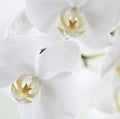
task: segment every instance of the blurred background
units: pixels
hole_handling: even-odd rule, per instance
[[[24,9],[24,0],[0,0],[0,39],[1,41],[4,37],[4,34],[6,30],[10,24],[11,22],[16,16],[20,11]],[[20,119],[19,116],[17,109],[17,105],[9,98],[1,93],[0,94],[0,119]]]

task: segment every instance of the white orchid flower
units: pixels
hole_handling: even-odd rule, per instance
[[[41,55],[39,50],[43,47],[39,39],[26,39],[22,37],[15,37],[12,39],[3,40],[0,44],[0,87],[3,88],[9,85],[11,85],[11,91],[13,96],[18,103],[18,105],[21,110],[21,117],[24,119],[38,119],[42,118],[43,119],[74,119],[78,115],[80,106],[79,103],[81,103],[80,99],[79,88],[79,84],[76,78],[72,73],[79,61],[80,55],[80,50],[78,46],[75,42],[71,41],[62,41],[53,45],[45,50]],[[15,40],[18,39],[20,40]]]
[[[120,1],[118,0],[89,0],[91,1],[85,0],[51,0],[47,1],[43,0],[26,0],[26,5],[25,9],[27,16],[31,23],[35,26],[41,31],[46,32],[50,32],[55,23],[56,19],[58,18],[59,25],[58,23],[55,31],[57,31],[62,34],[66,36],[71,36],[76,37],[82,41],[87,45],[93,48],[102,48],[107,46],[111,44],[109,33],[113,26],[117,24],[119,19],[120,6],[119,8]]]
[[[98,72],[92,69],[87,69],[87,68],[82,71],[81,71],[79,75],[77,75],[78,82],[77,82],[79,85],[79,89],[77,88],[79,91],[78,91],[80,95],[80,99],[79,96],[76,98],[79,98],[80,108],[79,106],[80,110],[77,118],[75,118],[75,119],[80,119],[78,118],[86,119],[84,118],[88,116],[87,115],[91,109],[92,105],[93,106],[95,98],[98,94],[99,90],[98,85],[99,81],[97,77],[98,77]],[[24,105],[24,108],[23,105],[19,105],[19,112],[20,112],[22,117],[24,118],[24,117],[28,118],[32,117],[33,119],[35,118],[39,118],[39,115],[43,115],[39,112],[43,111],[43,106],[42,108],[40,105],[39,100],[38,101],[33,103],[33,104],[32,103],[28,105]],[[59,116],[58,110],[55,110],[55,109],[51,107],[50,108],[53,112],[52,112],[48,109],[45,119],[47,118],[48,119],[51,117],[50,113],[56,113],[56,118],[59,119],[60,119],[64,116],[60,115]],[[51,104],[47,103],[51,100],[50,96],[47,100],[47,102],[45,101],[44,103],[46,103],[46,107],[44,107],[45,111],[47,107],[48,108],[49,108],[49,106],[51,106]],[[68,116],[66,116],[62,119],[66,118],[65,119],[74,119],[73,115],[72,117],[71,115],[71,118]],[[73,104],[71,109],[72,113],[71,114],[75,111],[74,108],[75,105]],[[64,89],[62,90],[66,89],[66,82],[63,83],[65,83],[65,87],[63,86],[61,86],[61,90]],[[35,109],[36,110],[36,114],[32,113]],[[67,113],[68,112],[70,111],[70,106],[69,109],[67,109]],[[56,88],[56,83],[54,84],[55,88]],[[58,92],[56,93],[59,93],[57,89],[54,89]],[[49,92],[47,92],[47,94],[52,94]],[[44,119],[44,114],[42,118]],[[59,74],[60,78],[62,77]],[[74,89],[70,89],[68,90],[72,90]],[[42,99],[44,100],[44,99],[46,100],[46,98]],[[75,97],[76,96],[72,97],[75,98]],[[51,88],[53,89],[52,86]],[[32,110],[31,107],[31,106],[32,106]],[[29,116],[28,114],[29,111]],[[71,85],[70,83],[69,85]],[[75,86],[74,88],[76,88]],[[61,93],[63,93],[62,91]],[[69,104],[68,102],[67,104]],[[70,105],[71,105],[70,103],[69,107]],[[33,106],[31,105],[33,105],[35,106]],[[53,84],[52,85],[53,87]],[[50,91],[50,88],[49,89]],[[71,93],[70,94],[71,96]]]

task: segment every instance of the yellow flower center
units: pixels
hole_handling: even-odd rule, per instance
[[[71,36],[72,35],[81,35],[85,33],[85,31],[84,27],[86,20],[85,22],[85,17],[83,13],[79,11],[79,10],[75,5],[74,7],[66,9],[64,9],[61,13],[60,21],[62,26],[58,27],[59,31],[63,34],[66,34]]]
[[[31,103],[34,97],[38,94],[40,85],[39,82],[39,81],[38,77],[31,75],[23,75],[21,76],[12,84],[11,89],[13,95],[18,102],[23,103]]]

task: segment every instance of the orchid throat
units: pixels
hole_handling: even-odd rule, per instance
[[[85,33],[85,31],[84,27],[86,22],[84,13],[79,11],[79,10],[75,5],[74,7],[63,9],[63,12],[62,10],[60,18],[61,26],[58,27],[59,31],[63,34],[66,34],[71,36],[74,35],[81,35]]]
[[[13,95],[17,102],[18,101],[20,103],[30,103],[34,100],[32,99],[35,98],[39,92],[40,83],[39,82],[39,78],[33,75],[23,75],[21,76],[12,84],[11,89]]]

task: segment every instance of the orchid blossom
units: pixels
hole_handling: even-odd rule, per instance
[[[51,31],[53,26],[55,26],[55,30],[53,33],[54,35],[56,31],[60,33],[64,36],[73,37],[79,39],[85,43],[88,46],[99,49],[99,48],[103,48],[111,44],[110,35],[109,33],[112,29],[118,22],[119,18],[120,8],[119,6],[120,2],[119,0],[73,0],[51,0],[47,1],[43,0],[26,0],[26,4],[25,11],[29,21],[41,31],[46,32],[46,33]],[[56,19],[57,21],[57,26],[56,23]]]
[[[41,119],[39,118],[46,119],[74,119],[78,115],[81,101],[80,100],[80,94],[79,85],[78,81],[72,72],[75,68],[79,61],[80,55],[80,50],[78,46],[75,42],[71,41],[61,41],[47,48],[44,52],[40,53],[41,49],[43,48],[42,44],[39,39],[28,39],[20,36],[18,37],[13,37],[9,39],[1,41],[0,44],[0,88],[4,88],[10,84],[12,95],[18,104],[19,109],[23,108],[20,112],[23,119]],[[46,38],[40,38],[43,40]]]

